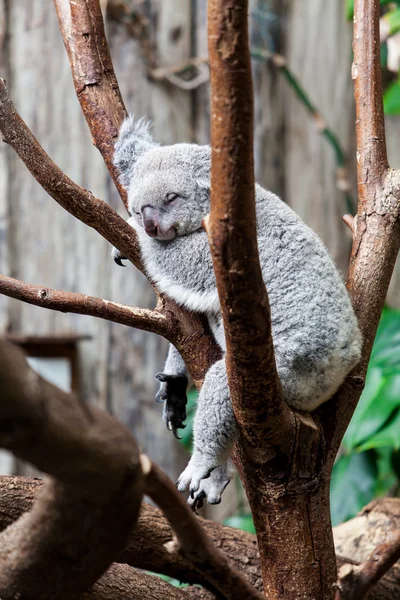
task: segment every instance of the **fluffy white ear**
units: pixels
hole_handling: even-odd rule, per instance
[[[208,190],[210,189],[210,179],[211,157],[211,150],[210,146],[198,146],[196,154],[196,170],[195,174],[197,183],[200,188]]]
[[[115,151],[113,161],[120,174],[120,180],[123,186],[127,189],[129,186],[133,166],[139,157],[153,147],[158,146],[152,137],[150,130],[151,124],[143,118],[135,121],[133,116],[130,116],[124,120],[121,126],[118,139],[115,146]]]

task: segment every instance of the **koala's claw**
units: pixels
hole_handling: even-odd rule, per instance
[[[111,254],[114,261],[117,265],[122,267],[126,267],[126,265],[121,261],[126,260],[127,260],[127,258],[121,254],[121,253],[118,249],[114,247],[112,250]]]
[[[227,473],[226,466],[224,465],[218,467],[212,471],[209,478],[202,480],[199,488],[197,492],[192,494],[188,499],[188,503],[195,512],[202,507],[205,499],[207,499],[208,504],[215,505],[220,504],[222,493],[230,482],[230,478]]]
[[[177,481],[177,487],[179,491],[183,492],[189,489],[190,494],[188,499],[188,503],[195,511],[203,506],[205,498],[209,504],[219,504],[221,501],[221,495],[230,481],[226,464],[216,466],[213,460],[203,455],[200,455],[191,460],[186,468]]]
[[[165,402],[163,413],[163,417],[166,423],[167,429],[172,432],[176,439],[181,439],[177,433],[177,429],[182,429],[186,427],[184,423],[186,416],[186,407],[187,399],[186,392],[188,381],[186,376],[169,375],[164,373],[159,373],[155,376],[161,383],[160,388],[156,395],[156,401],[160,403]]]

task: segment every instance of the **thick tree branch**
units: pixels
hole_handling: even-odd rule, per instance
[[[66,394],[41,378],[29,367],[21,351],[14,345],[0,340],[0,387],[2,391],[2,401],[0,407],[0,446],[9,449],[17,456],[56,478],[47,480],[32,509],[9,527],[0,536],[0,597],[5,600],[21,597],[28,599],[53,598],[73,600],[94,583],[125,546],[138,515],[142,497],[143,483],[137,446],[129,432],[108,415],[80,403],[74,396]]]
[[[127,207],[127,194],[118,181],[118,173],[113,164],[114,147],[120,126],[127,113],[123,101],[113,67],[108,45],[106,41],[100,5],[98,0],[54,0],[61,31],[70,62],[75,89],[84,115],[91,132],[94,143],[101,153],[126,207]]]
[[[119,561],[139,568],[165,574],[185,582],[207,585],[207,580],[180,552],[170,553],[167,549],[173,539],[173,533],[169,523],[159,509],[147,504],[142,504],[137,525],[132,533],[130,542],[120,556]],[[369,546],[374,544],[375,539],[386,540],[400,524],[400,499],[381,499],[372,503],[365,508],[360,515],[336,528],[338,555],[338,566],[349,563],[353,557],[357,563],[363,562],[370,551]],[[241,571],[257,589],[262,590],[260,562],[255,535],[203,519],[197,518],[207,534],[235,567]],[[42,481],[18,477],[0,477],[0,530],[4,529],[29,510],[43,486]],[[400,587],[400,569],[394,568],[374,587],[372,600],[397,600]]]
[[[344,564],[339,571],[339,579],[336,600],[362,600],[367,597],[372,588],[389,570],[400,558],[400,528],[390,534],[386,540],[375,548],[375,549],[365,562],[359,565]]]
[[[177,537],[177,542],[171,542],[170,552],[182,552],[185,558],[189,559],[200,573],[228,600],[239,600],[243,598],[261,600],[265,597],[254,588],[244,576],[230,565],[225,555],[214,546],[185,500],[177,491],[170,480],[145,456],[141,463],[145,477],[145,492],[163,511],[171,525]]]
[[[93,586],[90,590],[83,595],[83,600],[142,600],[146,598],[153,600],[188,600],[193,596],[184,589],[182,590],[157,577],[141,572],[122,564],[112,564],[106,572]]]
[[[285,445],[287,452],[293,441],[293,419],[284,401],[275,363],[272,340],[270,312],[267,294],[262,277],[257,247],[253,153],[253,106],[251,66],[248,39],[248,0],[210,0],[208,7],[209,52],[212,96],[211,121],[212,156],[211,181],[211,213],[206,221],[224,324],[227,349],[226,361],[232,404],[246,448],[257,462],[265,460],[266,439],[273,446]]]
[[[167,337],[170,325],[164,315],[155,310],[144,309],[121,304],[79,293],[61,291],[41,286],[26,283],[0,274],[0,294],[8,296],[30,304],[66,313],[74,313],[88,315],[159,334]]]
[[[357,142],[358,180],[359,206],[354,228],[353,245],[347,284],[363,336],[363,356],[360,364],[347,379],[334,400],[321,408],[330,457],[330,464],[332,464],[343,436],[352,416],[360,396],[376,331],[400,245],[400,173],[389,169],[387,161],[382,96],[379,31],[380,0],[356,0],[354,18],[354,59],[353,76],[355,88]]]

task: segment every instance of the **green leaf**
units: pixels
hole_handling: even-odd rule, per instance
[[[385,307],[383,311],[377,332],[376,337],[372,351],[370,364],[377,366],[387,366],[388,362],[391,364],[400,364],[400,310]],[[400,89],[400,80],[399,83],[399,91]]]
[[[386,13],[381,19],[386,22],[389,27],[389,31],[388,35],[390,36],[396,34],[400,29],[400,9],[397,8]]]
[[[359,451],[361,452],[375,448],[390,447],[397,450],[400,449],[400,410],[397,410],[387,424],[359,447]]]
[[[188,401],[186,408],[187,417],[185,423],[187,428],[178,431],[181,438],[180,442],[190,453],[192,450],[193,425],[196,408],[198,393],[196,389],[192,388],[187,394]]]
[[[378,474],[376,485],[375,496],[386,496],[393,488],[397,482],[397,478],[392,466],[392,455],[393,453],[392,448],[383,447],[383,448],[376,449]]]
[[[336,525],[351,518],[366,504],[373,498],[375,493],[377,473],[377,456],[375,452],[367,452],[359,454],[354,453],[340,457],[334,466],[332,474],[331,489],[331,513],[333,525]]]
[[[352,20],[354,12],[354,0],[346,0],[345,13],[346,11],[346,19],[350,21],[351,20]]]
[[[390,459],[391,465],[392,468],[395,475],[400,482],[400,450],[394,450],[396,451],[392,451]]]
[[[343,443],[346,450],[351,450],[355,449],[385,426],[394,412],[400,407],[400,374],[396,373],[394,376],[386,377],[382,375],[382,369],[378,367],[373,367],[368,370],[365,387],[353,417],[344,438]]]
[[[387,115],[396,115],[400,114],[400,81],[396,80],[386,88],[383,94],[384,112]]]
[[[235,515],[228,518],[224,520],[224,524],[229,526],[235,528],[251,533],[255,533],[254,523],[251,514],[243,514],[241,515]]]

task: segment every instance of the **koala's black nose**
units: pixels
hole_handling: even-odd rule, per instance
[[[145,230],[148,235],[152,237],[156,237],[158,235],[159,225],[157,211],[156,209],[150,206],[146,206],[142,209],[143,225]]]

